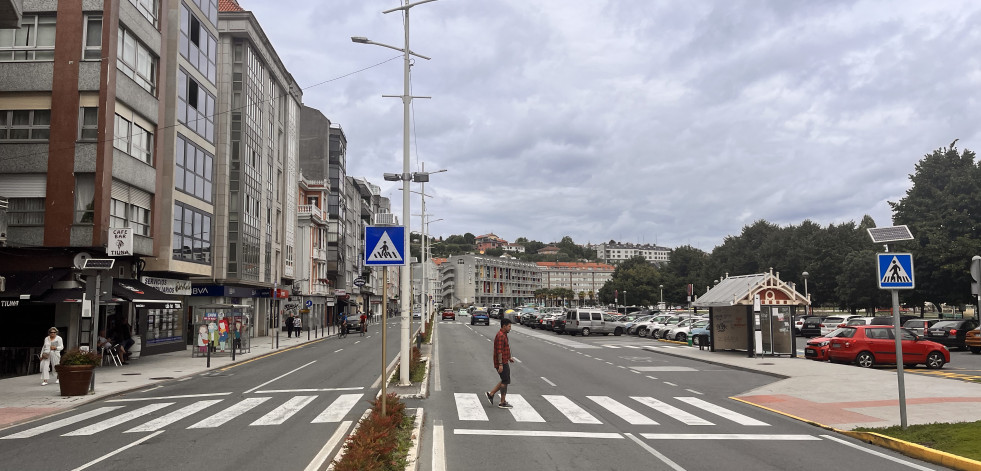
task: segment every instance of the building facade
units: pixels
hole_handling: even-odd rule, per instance
[[[470,254],[451,256],[440,267],[440,282],[442,286],[442,306],[490,305],[497,303],[507,306],[519,306],[525,303],[534,301],[534,291],[542,287],[542,270],[534,263]]]
[[[598,258],[608,264],[617,265],[622,262],[637,256],[641,256],[650,263],[661,264],[669,261],[671,249],[654,245],[646,244],[637,244],[627,243],[623,244],[615,243],[603,243],[594,245],[590,247],[596,250]]]
[[[574,294],[576,302],[580,305],[591,304],[597,300],[599,291],[605,283],[612,279],[615,267],[611,265],[598,263],[554,262],[536,262],[542,270],[542,288],[566,288],[571,290]]]

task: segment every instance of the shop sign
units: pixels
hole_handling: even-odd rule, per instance
[[[133,256],[133,232],[132,228],[109,228],[109,240],[107,246],[107,255],[112,257],[117,256]]]
[[[191,296],[199,296],[222,297],[222,296],[243,298],[246,297],[252,297],[252,290],[245,288],[232,286],[214,285],[192,285],[191,292]]]
[[[0,307],[15,307],[19,306],[19,300],[0,300]]]
[[[252,291],[252,297],[259,298],[268,298],[285,299],[289,297],[290,293],[288,290],[282,289],[256,289]]]
[[[182,296],[188,296],[192,294],[192,282],[185,280],[169,279],[144,276],[139,280],[143,283],[166,294]]]

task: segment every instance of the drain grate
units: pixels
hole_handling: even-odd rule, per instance
[[[140,373],[124,373],[122,375],[126,376],[130,376],[143,375]]]
[[[174,377],[151,377],[150,380],[169,380],[174,379]]]

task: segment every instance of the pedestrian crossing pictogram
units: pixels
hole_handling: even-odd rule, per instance
[[[887,289],[910,289],[914,287],[912,255],[903,253],[886,253],[877,255],[879,282],[880,288]]]
[[[399,226],[387,227],[370,227],[366,227],[365,246],[365,263],[368,265],[400,265],[404,264],[404,228]]]

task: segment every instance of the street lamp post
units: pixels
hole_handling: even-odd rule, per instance
[[[397,50],[402,52],[404,57],[403,74],[403,92],[401,96],[403,103],[403,170],[400,178],[403,182],[403,213],[402,222],[405,226],[403,243],[405,250],[405,264],[400,275],[401,342],[400,355],[400,385],[410,385],[409,372],[409,365],[410,359],[409,348],[411,344],[410,331],[411,316],[409,311],[411,293],[409,232],[410,226],[409,182],[410,178],[410,136],[409,132],[410,112],[410,104],[413,97],[410,94],[410,54],[427,60],[430,58],[410,52],[410,19],[409,10],[415,6],[437,0],[421,0],[384,11],[384,14],[399,11],[404,12],[404,49],[371,41],[364,37],[351,37],[352,41],[365,44],[372,44]]]
[[[663,289],[664,287],[662,283],[659,287],[660,291],[659,308],[663,308],[664,307],[663,298]]]
[[[805,298],[807,299],[808,303],[808,304],[805,308],[805,312],[809,314],[811,313],[810,300],[808,292],[808,288],[807,281],[809,274],[806,270],[802,274],[803,280],[804,278],[805,290]]]

